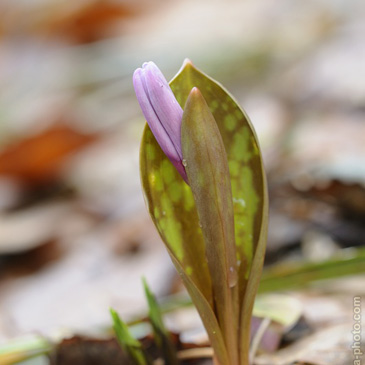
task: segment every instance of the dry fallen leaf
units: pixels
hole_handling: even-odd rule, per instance
[[[39,25],[43,27],[42,32],[48,36],[52,36],[61,37],[73,43],[85,43],[94,42],[112,35],[116,33],[112,26],[116,24],[125,18],[131,16],[131,10],[125,4],[109,1],[92,1],[90,2],[78,3],[72,7],[65,4],[57,11],[50,11],[49,17],[45,19],[44,23]]]
[[[352,359],[351,344],[351,327],[347,324],[333,325],[319,331],[314,334],[294,343],[294,344],[273,354],[267,354],[259,356],[255,360],[255,365],[287,365],[299,363],[321,365],[339,365],[350,364]]]
[[[7,146],[0,153],[0,175],[13,177],[28,185],[33,185],[44,184],[53,181],[59,177],[60,169],[65,161],[71,154],[76,152],[97,139],[97,135],[86,135],[79,132],[64,124],[56,124],[34,136],[28,137]]]

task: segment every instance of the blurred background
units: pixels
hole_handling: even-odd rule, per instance
[[[271,265],[296,260],[325,260],[363,245],[365,234],[365,2],[361,0],[239,0],[164,1],[160,0],[81,0],[72,2],[65,0],[1,0],[0,5],[0,342],[28,333],[39,333],[56,338],[75,333],[97,334],[110,325],[108,307],[114,307],[127,319],[146,309],[140,278],[144,275],[157,295],[164,296],[178,291],[181,287],[166,252],[146,212],[139,182],[138,150],[144,124],[132,87],[132,72],[145,61],[154,61],[169,80],[177,72],[186,57],[228,89],[248,113],[257,131],[263,150],[271,198],[271,219],[266,264]],[[337,317],[351,309],[346,300],[333,303],[322,311]],[[363,291],[358,279],[354,283],[356,290]],[[177,319],[175,324],[179,330],[182,325]]]

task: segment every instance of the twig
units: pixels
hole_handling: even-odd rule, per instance
[[[195,348],[178,351],[177,356],[179,360],[193,359],[198,358],[209,358],[213,357],[214,353],[212,348],[210,347],[204,347],[200,348]]]
[[[257,331],[253,338],[252,342],[249,356],[250,362],[250,364],[252,364],[256,353],[257,351],[263,336],[265,332],[269,326],[271,322],[271,318],[264,318]]]

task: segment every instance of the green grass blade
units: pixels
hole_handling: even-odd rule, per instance
[[[160,349],[163,357],[166,363],[173,365],[178,364],[176,349],[172,342],[170,334],[167,330],[164,325],[162,316],[161,312],[154,295],[151,292],[145,279],[143,279],[143,283],[144,289],[148,304],[149,310],[149,318],[153,328],[155,342]]]
[[[117,339],[123,350],[126,353],[134,360],[137,365],[147,365],[148,363],[144,354],[141,343],[132,336],[127,325],[121,320],[117,312],[110,308],[110,312],[113,322],[113,326]]]
[[[313,282],[329,279],[339,278],[340,277],[365,273],[365,248],[359,249],[343,250],[338,256],[324,262],[312,263],[305,262],[289,263],[283,263],[264,270],[259,288],[260,293],[294,289],[299,290]]]
[[[53,347],[51,343],[42,337],[37,336],[29,338],[22,339],[22,338],[11,341],[9,343],[0,346],[0,365],[9,365],[18,363],[40,355],[46,354],[50,352]]]

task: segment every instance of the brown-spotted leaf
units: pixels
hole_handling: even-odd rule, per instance
[[[208,270],[202,233],[200,228],[193,196],[190,187],[183,180],[180,175],[160,148],[147,124],[142,139],[140,154],[140,165],[142,185],[149,212],[156,227],[169,252],[179,263],[185,272],[192,280],[212,308],[213,304],[210,274]]]
[[[238,271],[240,294],[240,304],[242,302],[251,266],[262,232],[262,228],[268,207],[266,201],[267,197],[265,175],[257,137],[251,123],[245,113],[227,91],[218,83],[194,67],[190,61],[186,61],[179,72],[171,82],[171,87],[179,103],[183,107],[192,88],[196,87],[200,90],[210,109],[219,128],[227,155],[230,173],[234,211],[235,239],[237,247]],[[260,250],[265,250],[265,242],[262,248],[260,244]]]

